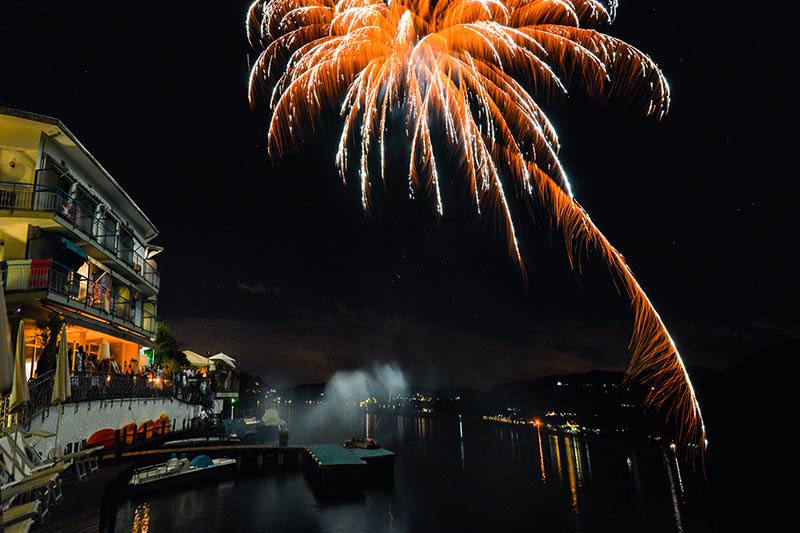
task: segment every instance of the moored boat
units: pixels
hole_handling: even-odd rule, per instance
[[[354,438],[343,441],[342,446],[346,448],[373,449],[377,449],[382,447],[371,437],[367,437],[364,439],[360,439]]]
[[[127,488],[134,493],[140,490],[156,490],[168,487],[172,488],[193,484],[202,480],[217,480],[225,478],[235,473],[236,459],[230,458],[218,458],[212,459],[205,455],[198,455],[190,461],[184,456],[179,459],[173,454],[168,461],[136,469],[128,482]]]

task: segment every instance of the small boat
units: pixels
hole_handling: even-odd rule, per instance
[[[114,446],[116,430],[109,428],[106,428],[99,430],[92,434],[87,441],[87,447],[90,448],[100,446],[104,447],[104,451],[108,451],[112,450]]]
[[[375,449],[382,448],[372,437],[367,437],[364,439],[359,439],[355,438],[344,440],[342,444],[345,448]]]
[[[156,435],[163,435],[169,432],[170,427],[171,423],[168,417],[162,417],[153,423],[153,433]]]
[[[223,445],[232,445],[239,444],[241,441],[237,438],[210,436],[203,437],[194,437],[163,442],[162,447],[189,446],[204,445],[202,446]]]
[[[155,490],[167,487],[172,488],[183,486],[192,486],[200,480],[218,480],[235,473],[236,459],[230,458],[218,458],[212,459],[205,455],[198,455],[189,462],[184,453],[180,459],[173,453],[168,461],[136,469],[128,482],[128,490],[135,492],[142,490]]]
[[[151,438],[153,434],[153,420],[148,420],[141,423],[137,431],[137,440],[146,440]]]
[[[120,429],[121,436],[127,446],[133,444],[135,435],[137,428],[136,423],[131,423],[124,426]]]

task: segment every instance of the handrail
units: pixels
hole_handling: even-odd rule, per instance
[[[38,184],[7,182],[0,182],[0,209],[9,209],[12,213],[17,210],[51,211],[70,224],[73,229],[79,230],[102,249],[117,258],[153,287],[157,289],[160,285],[160,274],[146,258],[131,246],[121,246],[116,224],[110,224],[65,191],[57,187]],[[39,172],[53,172],[51,168],[45,167],[36,170],[37,180]]]
[[[16,291],[45,290],[66,299],[74,306],[137,328],[151,335],[155,333],[157,326],[154,314],[145,310],[143,306],[138,306],[131,300],[112,293],[111,289],[82,275],[60,263],[52,260],[45,260],[35,263],[25,261],[19,264],[9,261],[0,270],[0,275],[6,292],[12,293]]]

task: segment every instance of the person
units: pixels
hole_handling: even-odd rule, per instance
[[[96,372],[97,368],[95,363],[94,360],[94,356],[88,356],[85,360],[86,363],[85,367],[85,371],[88,372]]]
[[[83,351],[83,347],[80,345],[78,345],[75,354],[75,373],[83,373],[85,370],[85,355]]]
[[[201,399],[201,401],[202,405],[206,405],[207,398],[206,395],[207,390],[207,386],[204,380],[200,381],[199,388]]]

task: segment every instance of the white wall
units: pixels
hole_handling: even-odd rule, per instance
[[[62,450],[67,443],[88,439],[94,432],[105,428],[118,429],[130,423],[140,424],[147,420],[157,421],[162,413],[167,413],[176,430],[182,429],[184,421],[190,420],[199,413],[200,406],[184,403],[172,398],[144,398],[140,399],[111,400],[74,403],[63,405],[58,434],[58,445]],[[58,407],[53,406],[34,416],[31,422],[31,431],[56,432]],[[53,447],[54,437],[42,438],[35,447],[44,455]]]

